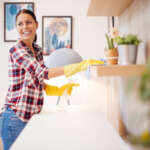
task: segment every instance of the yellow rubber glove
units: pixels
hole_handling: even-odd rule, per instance
[[[59,88],[59,87],[46,84],[45,87],[45,89],[46,95],[51,96],[62,96],[65,90],[67,90],[67,94],[70,95],[71,95],[72,91],[72,88],[75,86],[79,86],[79,84],[71,83],[67,83],[69,84],[66,84],[62,86]]]
[[[104,61],[97,60],[91,59],[89,60],[85,60],[79,63],[75,64],[71,64],[64,67],[64,73],[66,77],[72,76],[73,75],[78,72],[85,70],[86,70],[89,65],[98,64],[104,64]]]

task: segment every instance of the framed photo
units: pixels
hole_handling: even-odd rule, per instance
[[[42,19],[42,39],[43,55],[48,55],[52,53],[53,51],[58,50],[61,48],[72,48],[72,16],[43,16]]]
[[[4,42],[16,42],[19,37],[18,32],[17,34],[16,27],[15,18],[17,13],[22,9],[28,9],[34,12],[34,3],[32,2],[7,2],[5,3],[4,4]]]

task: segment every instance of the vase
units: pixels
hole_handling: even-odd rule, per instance
[[[119,45],[118,48],[118,55],[119,55],[118,59],[118,63],[119,65],[123,65],[136,64],[137,54],[137,49],[138,47],[134,45]]]
[[[106,60],[107,65],[114,65],[118,64],[118,48],[114,48],[106,50],[104,52]]]

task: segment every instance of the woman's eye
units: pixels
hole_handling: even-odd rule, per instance
[[[32,24],[32,22],[31,21],[27,21],[26,24]]]
[[[22,23],[18,23],[18,26],[22,26],[24,24]]]
[[[32,23],[32,21],[25,21],[27,22],[22,23],[24,22],[19,22],[17,25],[21,27],[21,26],[26,25],[31,25]]]

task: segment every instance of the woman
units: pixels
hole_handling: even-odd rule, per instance
[[[58,76],[64,74],[64,68],[53,68],[49,70],[44,66],[42,52],[40,47],[35,43],[36,37],[36,31],[38,27],[38,23],[35,16],[32,11],[24,9],[19,12],[16,17],[16,27],[18,32],[20,36],[20,39],[15,46],[12,47],[9,52],[9,75],[10,83],[8,91],[6,98],[5,109],[0,118],[1,124],[0,122],[1,129],[0,134],[3,144],[4,150],[8,150],[19,134],[26,125],[29,120],[31,119],[32,115],[40,112],[43,104],[43,80]]]
[[[78,64],[69,65],[64,67],[53,68],[49,69],[45,67],[43,60],[42,52],[40,47],[36,43],[36,31],[38,27],[38,23],[35,16],[33,12],[29,10],[24,9],[19,11],[16,17],[16,27],[18,32],[20,36],[20,39],[15,46],[12,47],[9,52],[9,75],[10,83],[8,91],[6,98],[5,108],[3,112],[0,116],[0,135],[3,145],[3,150],[8,150],[15,140],[20,133],[34,114],[36,114],[40,112],[42,108],[43,104],[43,94],[44,84],[43,80],[48,79],[62,75],[66,74],[66,78],[67,77],[73,74],[82,70],[86,69],[89,64],[95,64],[99,63],[101,64],[104,62],[91,60],[89,61],[84,61]]]

